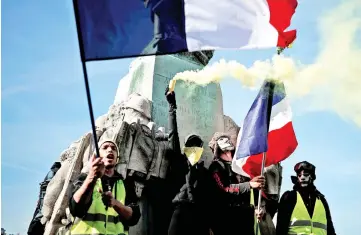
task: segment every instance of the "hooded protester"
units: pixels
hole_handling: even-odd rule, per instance
[[[315,187],[314,182],[316,179],[315,166],[306,161],[296,163],[294,170],[298,176],[291,176],[291,179],[294,186],[292,191],[286,191],[282,196],[279,203],[278,208],[277,222],[276,227],[277,235],[309,234],[318,235],[336,235],[334,228],[328,204],[324,196]]]
[[[210,194],[212,197],[212,215],[211,228],[214,234],[215,235],[221,235],[225,234],[230,235],[238,234],[247,235],[253,235],[255,230],[255,209],[257,198],[252,189],[259,189],[263,188],[265,184],[265,180],[263,176],[258,176],[250,180],[246,177],[239,175],[232,171],[231,166],[233,156],[235,152],[235,148],[228,134],[216,132],[213,137],[208,146],[212,149],[214,155],[214,159],[209,168],[209,174],[211,175]]]
[[[174,149],[173,164],[172,162],[173,187],[178,188],[178,192],[172,201],[174,209],[168,232],[169,235],[209,235],[209,228],[207,225],[205,201],[205,197],[203,196],[206,176],[206,169],[203,161],[200,161],[203,151],[203,142],[200,136],[196,134],[190,134],[185,138],[183,150],[184,154],[181,153],[180,145],[175,145],[179,149]],[[175,93],[167,90],[166,95],[171,108],[176,109]],[[177,133],[174,134],[178,137]],[[179,141],[179,139],[173,141]]]
[[[119,152],[117,145],[113,140],[102,135],[98,144],[100,156],[97,158],[95,153],[89,161],[89,173],[81,173],[70,189],[69,207],[71,215],[76,218],[67,234],[80,234],[84,235],[89,234],[107,234],[111,235],[120,234],[125,234],[130,226],[136,225],[140,217],[140,212],[137,198],[135,192],[134,182],[128,181],[123,181],[122,176],[114,169],[118,160]]]

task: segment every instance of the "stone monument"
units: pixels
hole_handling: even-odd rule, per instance
[[[164,95],[165,90],[171,80],[177,73],[189,70],[198,70],[202,69],[206,66],[213,55],[213,51],[202,51],[190,53],[186,52],[172,55],[152,56],[143,57],[135,59],[131,64],[128,74],[120,80],[114,103],[115,106],[125,101],[129,95],[133,93],[138,93],[152,102],[151,113],[151,119],[159,127],[164,127],[168,132],[168,104]],[[213,158],[213,155],[208,147],[208,142],[216,131],[225,132],[230,132],[234,137],[235,143],[238,134],[239,128],[231,118],[223,115],[223,104],[221,88],[219,84],[214,83],[202,86],[191,83],[178,80],[175,89],[177,101],[177,121],[181,147],[185,136],[191,133],[196,133],[203,137],[205,144],[203,158],[207,167]],[[136,226],[130,228],[129,234],[134,235],[146,234],[151,235],[156,232],[151,229],[153,223],[156,223],[153,217],[162,212],[155,212],[159,209],[155,200],[149,200],[152,196],[145,193],[140,200],[140,205],[142,213],[142,217]]]
[[[152,119],[158,126],[167,127],[168,105],[164,95],[165,89],[175,74],[188,70],[199,70],[206,66],[213,55],[213,51],[202,51],[190,53],[186,52],[172,55],[150,56],[135,59],[131,64],[129,73],[120,81],[114,104],[120,103],[131,93],[136,92],[152,101]],[[239,128],[229,117],[223,115],[223,104],[221,88],[219,84],[213,83],[203,86],[197,85],[193,83],[185,82],[178,80],[175,89],[178,109],[177,116],[181,146],[186,135],[194,132],[203,137],[205,143],[209,143],[208,142],[216,131],[227,131],[229,130],[237,136]],[[213,157],[210,148],[205,146],[204,159],[207,167]]]
[[[96,117],[97,137],[100,138],[104,132],[116,128],[123,121],[131,123],[139,119],[141,123],[147,125],[151,121],[156,123],[157,127],[165,127],[166,131],[168,126],[168,105],[164,95],[165,89],[175,74],[188,70],[198,70],[206,66],[213,55],[213,51],[201,51],[203,52],[183,53],[171,55],[141,57],[134,60],[130,66],[129,73],[121,79],[114,102],[109,109],[108,113],[100,117]],[[181,146],[185,136],[191,133],[197,133],[203,137],[205,144],[204,158],[207,167],[214,156],[208,147],[208,142],[216,131],[228,132],[234,136],[235,143],[239,128],[230,117],[223,115],[222,95],[220,85],[215,83],[204,86],[178,81],[175,88],[178,108],[177,117]],[[82,172],[87,172],[87,162],[93,150],[91,142],[91,135],[89,131],[62,152],[60,158],[62,166],[49,185],[45,194],[42,223],[46,226],[44,235],[51,235],[68,223],[71,218],[66,213],[69,184]],[[142,193],[140,200],[140,205],[142,213],[142,217],[136,226],[130,228],[129,235],[145,234],[153,235],[152,228],[155,214],[161,214],[161,208],[155,200],[149,200],[148,193]]]

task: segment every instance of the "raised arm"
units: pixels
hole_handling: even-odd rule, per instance
[[[174,91],[170,92],[169,93],[169,88],[167,87],[165,94],[167,101],[169,105],[168,121],[169,135],[168,139],[169,143],[169,149],[173,151],[176,154],[180,154],[181,152],[179,137],[177,125],[177,117],[176,112],[177,108],[176,99]]]

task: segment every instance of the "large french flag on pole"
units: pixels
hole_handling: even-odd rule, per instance
[[[290,26],[292,17],[298,4],[296,0],[73,0],[82,60],[86,61],[112,59],[148,55],[172,54],[177,52],[223,49],[250,49],[261,48],[286,47],[296,39],[296,30],[284,31]]]
[[[245,119],[238,136],[236,149],[232,164],[232,170],[239,174],[252,178],[261,174],[263,153],[266,153],[265,167],[278,163],[284,160],[292,154],[298,145],[292,122],[292,114],[290,106],[287,100],[284,84],[280,82],[271,80],[266,80],[262,86]]]

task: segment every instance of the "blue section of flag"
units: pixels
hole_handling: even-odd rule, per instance
[[[271,80],[266,80],[263,84],[247,115],[246,116],[243,124],[242,133],[241,139],[238,146],[236,154],[236,159],[238,159],[268,151],[268,137],[269,123],[268,123],[271,113],[271,109],[267,109],[271,101],[273,106],[285,98],[285,89],[283,83],[275,82]]]
[[[278,103],[285,98],[286,95],[285,90],[284,84],[280,82],[276,82],[275,84],[274,82],[273,97],[272,102],[272,106],[273,106]],[[267,82],[270,83],[270,81]]]
[[[80,42],[82,49],[82,56],[84,61],[122,58],[135,56],[176,53],[182,51],[187,51],[186,38],[185,40],[184,5],[183,0],[73,0],[76,14],[78,31]]]

